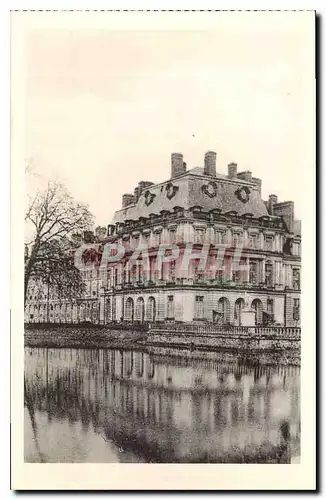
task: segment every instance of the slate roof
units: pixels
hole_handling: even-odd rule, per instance
[[[203,211],[208,212],[213,209],[219,209],[224,213],[231,211],[235,211],[240,215],[247,213],[251,213],[255,217],[267,216],[268,212],[264,203],[255,184],[239,179],[230,179],[226,176],[218,174],[214,177],[203,175],[203,168],[196,167],[181,176],[156,185],[151,186],[143,191],[137,203],[124,208],[115,212],[113,220],[113,223],[120,222],[127,220],[137,220],[141,217],[148,217],[151,213],[159,215],[162,210],[171,211],[177,206],[186,209],[196,206],[202,207]],[[237,195],[237,190],[246,187],[249,191],[249,196],[246,202],[241,201]]]

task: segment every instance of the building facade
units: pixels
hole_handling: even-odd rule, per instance
[[[294,202],[279,202],[276,195],[270,195],[267,202],[261,198],[261,180],[253,176],[250,171],[237,172],[237,164],[229,163],[227,175],[217,174],[216,169],[216,153],[210,151],[205,154],[204,166],[188,170],[181,153],[171,154],[171,175],[167,181],[157,184],[145,181],[140,182],[133,192],[122,195],[122,208],[116,212],[107,232],[98,227],[93,241],[119,248],[120,259],[99,265],[99,259],[90,259],[81,271],[86,285],[85,297],[78,301],[60,302],[55,294],[42,303],[31,292],[26,305],[26,321],[74,322],[89,321],[104,324],[115,322],[139,323],[148,322],[213,322],[230,325],[242,326],[242,311],[248,307],[255,311],[256,325],[271,325],[300,326],[301,223],[294,218]]]

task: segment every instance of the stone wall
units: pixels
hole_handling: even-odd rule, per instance
[[[166,345],[182,347],[214,349],[227,349],[239,351],[281,351],[288,350],[300,357],[300,349],[301,343],[299,339],[287,338],[278,338],[276,337],[266,338],[256,335],[252,335],[245,336],[236,334],[232,335],[229,334],[225,335],[220,334],[216,335],[198,335],[169,333],[163,332],[161,333],[155,332],[149,334],[146,340],[146,345]]]

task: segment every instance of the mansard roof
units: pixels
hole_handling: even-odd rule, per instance
[[[205,213],[218,208],[223,213],[234,211],[241,215],[250,213],[255,217],[268,216],[268,211],[255,184],[238,178],[232,179],[222,175],[212,176],[202,175],[202,169],[197,167],[182,175],[162,183],[145,188],[142,192],[137,202],[115,212],[112,223],[122,222],[126,220],[137,220],[141,217],[147,217],[151,214],[159,214],[164,210],[173,212],[174,207],[180,207],[187,210],[199,205]]]

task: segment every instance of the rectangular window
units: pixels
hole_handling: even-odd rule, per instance
[[[175,281],[175,261],[171,261],[170,266],[170,277],[171,281]]]
[[[234,247],[236,247],[240,245],[241,243],[241,234],[237,233],[233,233],[232,242]]]
[[[265,266],[265,282],[266,286],[271,287],[273,286],[273,266],[271,262],[267,262]]]
[[[176,242],[176,230],[170,230],[170,242],[171,244],[175,244]]]
[[[215,232],[215,238],[216,244],[223,244],[224,242],[224,232],[220,230]]]
[[[274,242],[273,236],[265,236],[265,250],[272,251],[273,251],[273,240]]]
[[[232,265],[232,281],[236,283],[241,283],[243,282],[245,277],[243,268],[246,266],[246,260],[240,259],[240,261],[238,265]],[[239,268],[240,266],[240,270]]]
[[[195,319],[203,319],[204,315],[204,296],[196,296],[195,301]]]
[[[112,271],[113,270],[109,269],[107,271],[107,279],[108,287],[111,287],[112,285],[112,281],[111,283],[112,277]]]
[[[173,295],[169,295],[168,297],[167,310],[167,318],[170,319],[174,319],[174,297]]]
[[[139,267],[135,264],[136,265],[132,265],[131,272],[131,280],[134,284],[137,280],[137,267]]]
[[[195,232],[195,243],[198,244],[203,244],[204,242],[204,234],[205,234],[203,230],[198,230],[198,228]]]
[[[249,237],[249,248],[253,248],[254,249],[258,248],[258,239],[257,234],[250,234]]]
[[[257,284],[257,262],[255,261],[250,261],[249,276],[249,280],[251,284]]]
[[[300,290],[300,270],[298,269],[293,269],[292,273],[292,285],[293,289],[298,290]]]
[[[299,321],[300,319],[300,299],[293,299],[293,320],[295,321]]]

